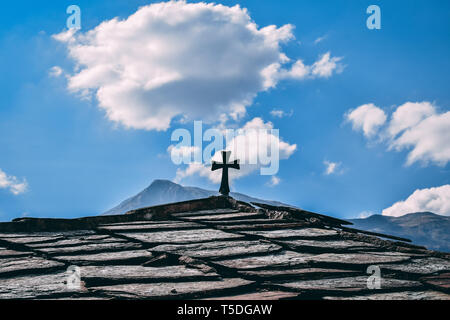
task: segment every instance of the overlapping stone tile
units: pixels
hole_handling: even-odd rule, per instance
[[[264,270],[260,270],[240,271],[239,274],[246,278],[254,279],[258,279],[261,281],[285,279],[315,279],[337,277],[344,277],[360,275],[362,273],[354,270],[317,268],[306,267],[302,268],[295,267],[293,268],[283,269],[279,270],[275,269]]]
[[[65,264],[55,261],[36,256],[31,255],[24,257],[0,258],[0,277],[9,275],[22,274],[27,274],[40,273],[63,267]]]
[[[429,276],[419,279],[426,285],[443,292],[450,293],[450,273],[444,273],[437,275],[433,276]]]
[[[196,281],[217,280],[221,277],[210,269],[208,273],[199,269],[189,268],[183,265],[168,266],[162,267],[147,267],[139,265],[124,265],[110,266],[106,266],[84,266],[80,268],[82,280],[86,283],[87,286],[104,285],[130,283],[142,283]]]
[[[239,212],[237,213],[217,214],[207,215],[183,217],[183,219],[191,221],[209,221],[214,222],[228,220],[254,219],[257,218],[265,218],[265,215],[261,213],[255,212],[257,213],[245,212]]]
[[[122,241],[123,242],[110,242],[102,243],[102,242],[86,244],[82,244],[78,246],[74,246],[52,247],[54,246],[36,248],[36,252],[37,251],[47,254],[56,255],[66,255],[70,254],[91,253],[117,251],[130,250],[142,248],[140,244]]]
[[[230,256],[248,255],[257,254],[269,254],[281,250],[280,246],[268,242],[256,241],[215,241],[213,242],[200,243],[181,245],[161,245],[151,249],[154,252],[166,252],[198,258],[218,259]]]
[[[10,258],[14,258],[28,256],[32,255],[32,252],[20,251],[12,250],[2,247],[0,247],[0,259]]]
[[[381,291],[396,291],[416,289],[421,287],[421,283],[416,281],[403,280],[386,278],[381,278],[380,289],[369,289],[368,284],[368,276],[358,276],[356,277],[344,277],[327,279],[309,280],[293,281],[274,283],[275,286],[287,289],[291,289],[303,292],[307,292],[315,296],[315,294],[340,294],[345,295],[352,293],[374,291],[378,290]]]
[[[205,297],[221,293],[225,294],[228,290],[242,290],[252,285],[253,282],[237,278],[229,278],[218,281],[175,282],[157,283],[142,284],[144,283],[134,284],[126,284],[110,286],[103,286],[93,287],[89,289],[99,291],[104,294],[120,298],[123,297],[127,298],[144,299],[152,298],[165,299],[179,299],[183,298],[188,299],[192,298]]]
[[[52,257],[56,260],[61,261],[72,264],[79,265],[102,265],[125,264],[135,264],[142,263],[153,257],[150,251],[144,250],[128,250],[126,251],[109,252],[89,254],[75,255],[61,255]]]
[[[243,238],[243,236],[212,229],[197,229],[193,230],[187,230],[167,231],[163,232],[141,233],[120,233],[121,235],[137,240],[150,244],[156,244],[171,243],[180,244],[211,241],[220,240],[236,239]]]
[[[296,240],[280,241],[280,243],[284,244],[291,248],[295,250],[314,252],[324,252],[347,251],[371,251],[380,249],[376,245],[364,242],[349,240],[322,240],[324,241],[316,240],[310,240],[298,239]]]
[[[0,279],[0,299],[36,299],[65,297],[66,298],[75,295],[81,295],[87,291],[82,287],[79,289],[68,288],[67,281],[68,274],[64,271],[61,272],[38,275],[29,275],[4,279]]]
[[[308,262],[315,264],[326,264],[348,266],[363,266],[383,264],[404,262],[409,260],[411,256],[405,255],[391,255],[388,253],[384,254],[380,254],[368,253],[325,253],[316,255],[308,259]]]
[[[189,222],[178,222],[170,221],[172,222],[160,223],[134,224],[128,224],[108,225],[99,227],[99,230],[104,230],[114,232],[140,232],[144,231],[149,232],[155,231],[189,229],[203,228],[205,227],[197,223]]]
[[[394,271],[418,275],[427,275],[439,272],[447,271],[450,272],[450,261],[444,259],[432,257],[425,258],[415,259],[409,262],[400,264],[384,265],[382,267],[382,271],[386,270],[389,271]]]
[[[174,217],[185,217],[202,216],[206,216],[218,214],[228,214],[237,213],[241,212],[239,210],[229,209],[213,209],[209,210],[202,210],[190,212],[186,212],[174,213],[171,215]]]
[[[379,293],[362,295],[350,296],[339,297],[333,296],[324,297],[325,300],[390,300],[388,301],[397,300],[450,300],[450,295],[441,292],[435,291],[429,290],[431,291],[405,291],[397,292]]]
[[[298,293],[293,292],[281,291],[274,291],[264,290],[250,293],[233,295],[222,296],[211,298],[205,300],[224,300],[231,301],[238,300],[236,301],[259,300],[275,300],[292,299],[298,296]]]
[[[292,268],[297,266],[306,265],[308,261],[313,255],[311,254],[292,252],[294,251],[283,251],[283,252],[261,256],[255,256],[232,259],[226,259],[213,262],[218,265],[224,266],[230,268],[241,270],[259,269],[266,268]]]
[[[313,228],[301,228],[297,229],[288,229],[269,231],[245,231],[241,232],[242,234],[255,235],[263,237],[270,239],[297,238],[310,239],[325,239],[334,238],[338,236],[338,232],[334,230],[329,229]]]

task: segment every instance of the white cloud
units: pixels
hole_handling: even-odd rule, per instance
[[[73,74],[69,76],[68,88],[85,96],[89,93],[94,94],[109,119],[130,128],[152,130],[167,130],[174,118],[192,119],[215,122],[225,113],[235,119],[244,114],[258,93],[276,86],[279,81],[286,78],[302,79],[306,78],[327,77],[339,69],[339,58],[331,58],[328,52],[310,67],[306,66],[300,61],[294,62],[291,68],[285,67],[291,60],[281,50],[281,45],[295,38],[292,25],[258,27],[246,10],[237,5],[232,7],[210,3],[187,3],[183,1],[172,1],[146,5],[124,20],[116,18],[105,21],[92,30],[82,33],[71,30],[55,35],[55,39],[66,44],[70,55],[77,65]]]
[[[63,71],[61,67],[57,66],[52,66],[54,67],[50,68],[49,72],[49,76],[54,77],[58,77],[62,75],[63,73]]]
[[[401,216],[409,213],[420,212],[431,212],[446,216],[450,216],[450,185],[443,185],[443,186],[425,189],[418,189],[405,200],[396,203],[390,207],[383,210],[382,214],[388,216]]]
[[[362,130],[366,137],[371,137],[375,135],[380,127],[385,124],[387,118],[384,111],[373,104],[366,104],[360,106],[353,110],[350,110],[345,116],[347,121],[351,122],[354,130]]]
[[[323,41],[328,37],[326,35],[324,36],[319,37],[314,40],[314,44],[317,44]]]
[[[325,169],[325,175],[337,174],[342,173],[342,170],[340,169],[341,165],[341,163],[333,162],[325,160],[324,162],[323,162],[326,168]]]
[[[256,117],[244,125],[241,132],[229,141],[227,141],[226,150],[231,150],[232,152],[230,160],[239,159],[241,164],[239,170],[229,170],[229,176],[231,181],[248,175],[266,166],[257,161],[251,163],[250,159],[261,159],[261,155],[266,156],[270,154],[270,149],[272,144],[278,145],[279,149],[279,160],[288,159],[297,149],[297,144],[290,144],[273,134],[269,130],[274,128],[272,122],[265,122],[262,118]],[[191,163],[184,169],[178,169],[176,174],[175,181],[179,182],[184,179],[190,176],[196,175],[207,178],[212,182],[217,183],[221,182],[221,174],[220,170],[216,171],[211,171],[211,165],[208,163]],[[220,150],[213,155],[212,160],[222,162]],[[262,134],[257,129],[268,129]],[[262,146],[260,141],[265,141]],[[172,151],[174,147],[170,149]]]
[[[329,78],[334,72],[341,73],[344,67],[338,62],[343,59],[340,57],[333,57],[332,59],[330,52],[328,52],[312,65],[311,72],[312,76],[315,77]]]
[[[318,60],[311,65],[305,65],[303,61],[299,59],[292,66],[290,70],[279,68],[272,71],[279,80],[284,79],[294,79],[298,80],[320,78],[328,78],[334,74],[332,73],[341,73],[345,67],[340,62],[342,59],[342,57],[331,57],[331,53],[327,52],[318,58]]]
[[[450,159],[450,111],[442,113],[438,113],[437,109],[432,103],[424,101],[417,103],[408,102],[398,107],[393,113],[390,120],[382,131],[377,130],[386,122],[386,115],[381,109],[371,104],[365,105],[357,108],[346,115],[347,119],[353,123],[353,128],[357,130],[362,129],[366,137],[372,137],[378,133],[379,139],[387,144],[389,150],[394,150],[398,151],[405,150],[409,151],[407,158],[406,164],[410,165],[416,162],[420,162],[424,164],[433,163],[442,166],[446,166]]]
[[[15,195],[18,195],[23,193],[27,190],[28,186],[28,182],[24,179],[21,181],[17,178],[14,176],[8,176],[5,172],[0,169],[0,189],[8,189],[9,191]]]
[[[280,184],[281,180],[280,178],[276,176],[272,176],[268,184],[268,185],[272,187],[276,186]]]
[[[278,109],[274,109],[269,113],[274,117],[280,118],[287,117],[291,117],[293,114],[293,110],[292,110],[289,112],[283,111],[285,110]]]

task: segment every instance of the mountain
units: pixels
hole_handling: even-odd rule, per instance
[[[429,249],[450,252],[450,217],[443,216],[428,212],[412,213],[398,217],[394,217],[378,215],[373,215],[364,219],[350,219],[349,221],[354,223],[355,228],[364,230],[390,234],[411,239],[414,244],[423,245]]]
[[[206,190],[200,188],[183,186],[167,180],[155,180],[151,185],[136,195],[125,200],[117,206],[107,211],[102,215],[108,215],[123,214],[130,210],[157,205],[177,202],[195,199],[206,198],[214,195],[218,195],[217,191]],[[248,202],[256,202],[268,204],[276,206],[290,206],[280,202],[274,201],[263,200],[251,197],[244,194],[231,192],[230,196],[238,200]]]

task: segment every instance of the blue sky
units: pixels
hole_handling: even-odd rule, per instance
[[[431,102],[439,115],[450,111],[450,92],[448,87],[450,70],[450,2],[444,1],[259,1],[220,1],[226,7],[240,3],[259,27],[292,24],[295,39],[282,44],[282,52],[293,60],[301,58],[306,65],[311,65],[323,54],[331,52],[332,57],[342,57],[343,70],[330,76],[304,80],[292,79],[280,80],[275,87],[258,93],[237,124],[241,125],[257,117],[272,122],[284,141],[297,145],[297,149],[288,159],[280,161],[279,185],[269,186],[270,177],[260,175],[256,172],[233,181],[232,190],[258,197],[286,202],[310,210],[346,218],[355,217],[364,212],[377,213],[408,197],[416,190],[443,186],[450,183],[448,161],[418,161],[406,166],[409,149],[388,150],[388,144],[373,136],[369,139],[344,119],[350,110],[371,103],[383,110],[389,118],[398,107],[408,102]],[[167,152],[172,131],[177,128],[192,129],[192,120],[185,123],[172,121],[169,128],[163,131],[127,128],[108,119],[96,98],[88,100],[69,90],[66,76],[51,77],[48,70],[56,66],[73,76],[75,63],[67,53],[67,46],[51,37],[66,29],[66,6],[76,3],[61,1],[17,1],[3,3],[0,14],[0,170],[20,182],[26,181],[28,189],[15,195],[9,187],[0,188],[0,220],[5,221],[19,216],[49,217],[76,217],[101,213],[143,189],[155,179],[174,179],[178,167],[171,162]],[[152,1],[76,1],[82,12],[82,33],[92,29],[102,22],[117,17],[124,19]],[[376,3],[381,9],[381,30],[369,30],[366,26],[366,7]],[[203,177],[193,175],[183,180],[182,184],[217,190],[220,186]],[[339,164],[335,173],[327,175],[325,161]],[[273,109],[283,110],[291,115],[280,118],[270,115]]]

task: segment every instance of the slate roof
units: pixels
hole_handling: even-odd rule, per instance
[[[203,199],[134,210],[124,215],[91,217],[76,219],[42,219],[24,218],[0,224],[0,299],[283,299],[445,299],[450,300],[450,255],[413,245],[405,239],[351,229],[346,221],[298,209],[240,202],[226,196]],[[70,265],[79,266],[81,273],[81,288],[69,289],[66,283],[68,274],[67,270]],[[367,269],[371,264],[381,268],[381,289],[369,289]]]

